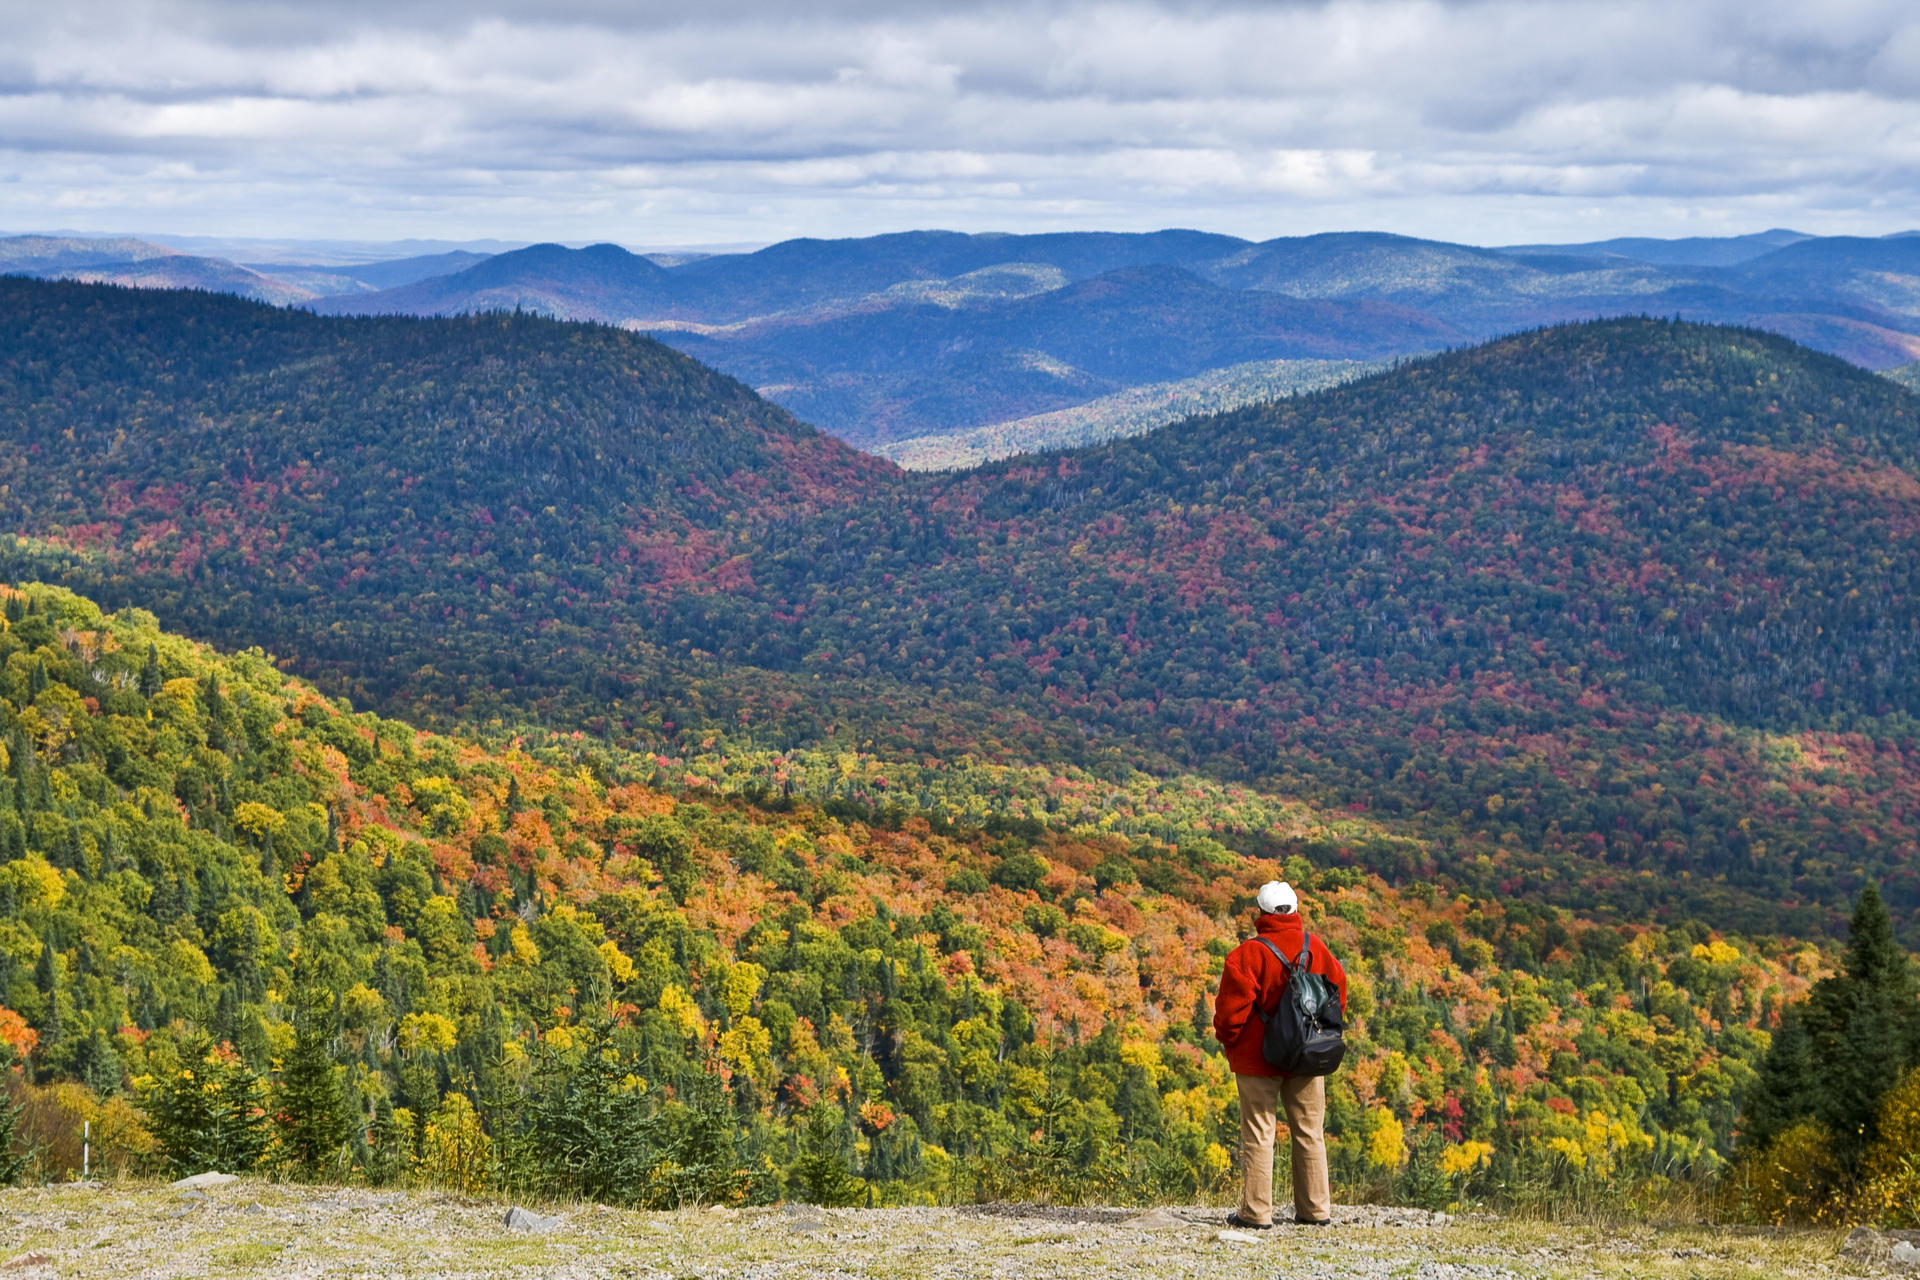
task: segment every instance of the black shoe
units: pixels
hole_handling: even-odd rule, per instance
[[[1295,1219],[1295,1225],[1313,1227],[1326,1227],[1331,1225],[1331,1218],[1314,1220],[1310,1219]]]
[[[1271,1230],[1274,1224],[1270,1223],[1262,1224],[1248,1222],[1240,1218],[1237,1210],[1228,1216],[1225,1222],[1229,1228],[1248,1230]]]

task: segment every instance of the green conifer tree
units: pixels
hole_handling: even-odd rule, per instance
[[[59,1046],[64,1037],[61,1012],[57,962],[50,941],[43,945],[33,973],[34,985],[44,998],[45,1011],[39,1022],[39,1055],[44,1072],[46,1058]]]
[[[1915,1014],[1914,978],[1909,960],[1893,936],[1891,920],[1877,887],[1870,882],[1861,894],[1854,913],[1843,971],[1817,984],[1807,1004],[1814,1114],[1832,1135],[1838,1155],[1849,1168],[1877,1136],[1877,1113],[1881,1099],[1912,1063]]]
[[[144,665],[139,676],[138,689],[143,698],[151,698],[160,691],[163,681],[157,647],[154,643],[150,641]]]
[[[33,1162],[35,1154],[31,1147],[19,1144],[18,1123],[25,1104],[14,1102],[4,1091],[0,1091],[0,1186],[9,1187],[19,1185],[26,1171]]]
[[[183,1048],[179,1059],[163,1058],[139,1101],[149,1126],[174,1177],[210,1171],[241,1173],[257,1168],[272,1142],[272,1131],[265,1111],[266,1085],[242,1058],[204,1038]]]
[[[1799,1006],[1787,1008],[1764,1061],[1742,1124],[1741,1139],[1743,1143],[1761,1147],[1796,1122],[1813,1113],[1816,1095],[1810,1040]]]
[[[302,1176],[316,1179],[332,1169],[346,1142],[350,1126],[340,1075],[330,1047],[336,1029],[337,1015],[334,994],[315,983],[296,986],[292,1000],[294,1040],[283,1063],[276,1099],[281,1143],[293,1168]]]
[[[851,1137],[844,1117],[838,1107],[819,1101],[810,1110],[800,1141],[800,1154],[789,1170],[790,1189],[796,1197],[823,1207],[847,1207],[858,1203],[867,1196],[867,1184],[852,1174],[849,1152]]]

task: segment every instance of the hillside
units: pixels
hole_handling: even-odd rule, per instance
[[[1232,1081],[1207,1032],[1206,1002],[1223,956],[1250,925],[1249,888],[1282,872],[1302,887],[1312,924],[1347,958],[1353,1050],[1331,1093],[1336,1180],[1350,1198],[1648,1194],[1720,1168],[1773,1019],[1823,962],[1812,946],[1719,937],[1700,925],[1614,927],[1522,903],[1404,890],[1292,853],[1282,862],[1245,858],[1214,841],[871,823],[775,795],[759,806],[663,781],[652,758],[593,753],[575,736],[532,751],[438,738],[328,701],[256,652],[224,656],[52,588],[0,588],[0,1051],[48,1089],[15,1082],[45,1174],[65,1174],[80,1119],[94,1122],[93,1167],[105,1175],[209,1165],[665,1206],[820,1195],[821,1158],[871,1182],[879,1202],[1045,1199],[1120,1202],[1218,1195],[1233,1141]],[[216,1140],[160,1121],[172,1089],[227,1098],[241,1114]],[[271,1113],[250,1112],[259,1076],[274,1093]]]
[[[821,673],[889,671],[933,687],[983,687],[1017,705],[1046,705],[1082,728],[1082,753],[1147,737],[1190,766],[1349,802],[1488,855],[1482,886],[1553,892],[1556,883],[1645,908],[1672,895],[1713,901],[1721,919],[1826,900],[1860,868],[1876,868],[1908,910],[1915,901],[1909,728],[1920,690],[1912,681],[1915,401],[1888,382],[1760,334],[1642,322],[1617,322],[1542,332],[1411,366],[1346,387],[1055,458],[996,464],[836,518],[829,530],[784,529],[753,559],[750,591],[676,600],[663,634],[738,661]]]
[[[1188,772],[1366,814],[1403,840],[1344,855],[1397,878],[1438,872],[1468,892],[1542,898],[1639,919],[1679,911],[1755,930],[1829,933],[1867,870],[1881,875],[1907,930],[1915,928],[1913,672],[1914,399],[1890,382],[1758,333],[1635,320],[1552,330],[1414,364],[1347,386],[1076,453],[918,479],[846,449],[663,347],[615,330],[520,318],[343,321],[265,311],[239,302],[9,282],[0,424],[7,452],[0,570],[70,583],[230,644],[265,644],[334,691],[431,721],[547,722],[682,756],[720,734],[755,753],[864,747],[884,760],[1073,763],[1113,776]]]
[[[1600,241],[1564,244],[1541,244],[1506,246],[1505,253],[1543,256],[1622,257],[1651,264],[1696,267],[1735,266],[1778,249],[1814,237],[1793,230],[1777,228],[1763,232],[1725,237],[1689,237],[1673,239],[1638,237],[1618,237]]]
[[[642,255],[607,243],[574,250],[547,243],[495,254],[413,252],[376,261],[301,263],[282,251],[269,263],[210,258],[228,242],[193,242],[198,257],[138,240],[16,237],[0,241],[0,271],[151,287],[211,289],[332,314],[450,316],[502,310],[608,323],[655,334],[861,447],[994,428],[1021,435],[1032,417],[1084,407],[1093,419],[1116,394],[1216,375],[1248,360],[1399,357],[1542,325],[1614,315],[1658,315],[1761,327],[1874,369],[1901,365],[1920,355],[1919,267],[1911,238],[1812,237],[1782,230],[1747,236],[1484,248],[1375,233],[1343,232],[1256,242],[1190,231],[984,235],[919,231],[855,239],[786,241],[752,253]],[[1173,411],[1188,416],[1221,407],[1199,389]]]
[[[457,679],[507,679],[527,660],[515,647],[542,636],[540,667],[580,674],[568,652],[632,637],[592,635],[599,619],[634,607],[634,596],[703,574],[729,558],[727,526],[756,511],[791,519],[819,504],[842,504],[889,467],[820,435],[736,384],[651,341],[614,330],[507,317],[455,321],[331,320],[224,299],[0,280],[0,437],[6,441],[6,525],[50,539],[69,571],[126,601],[138,599],[207,634],[272,644],[365,697],[409,685],[434,698],[436,662]],[[486,600],[480,627],[447,625],[476,599]],[[38,558],[41,543],[12,553]]]
[[[303,292],[309,298],[396,288],[413,282],[460,271],[485,261],[488,256],[463,250],[354,263],[248,263],[247,268]]]

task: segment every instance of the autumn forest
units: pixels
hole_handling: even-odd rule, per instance
[[[282,1177],[584,1196],[624,1204],[1183,1200],[1229,1186],[1238,1116],[1207,1012],[1223,955],[1251,926],[1254,887],[1284,875],[1353,976],[1354,1052],[1329,1093],[1337,1192],[1423,1206],[1588,1202],[1642,1210],[1689,1195],[1733,1218],[1905,1221],[1920,1183],[1920,1013],[1907,949],[1920,942],[1917,399],[1897,383],[1765,333],[1637,318],[1558,327],[1397,365],[1350,384],[1089,447],[922,475],[855,451],[678,352],[617,328],[520,316],[334,319],[208,295],[0,278],[0,866],[0,1028],[16,1110],[0,1173],[66,1177],[78,1119],[115,1172],[253,1168]],[[1838,1111],[1808,1082],[1847,1077]]]

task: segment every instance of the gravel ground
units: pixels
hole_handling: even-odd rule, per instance
[[[1280,1227],[1242,1239],[1222,1238],[1224,1209],[1135,1209],[990,1206],[829,1211],[800,1206],[732,1211],[626,1212],[598,1206],[535,1206],[552,1220],[537,1231],[508,1230],[505,1205],[437,1194],[306,1188],[243,1181],[193,1192],[151,1183],[0,1191],[0,1280],[48,1280],[52,1277],[403,1277],[409,1280],[480,1277],[660,1280],[779,1280],[789,1277],[936,1278],[943,1280],[1079,1280],[1084,1277],[1174,1276],[1184,1280],[1535,1280],[1568,1277],[1710,1278],[1884,1275],[1878,1267],[1842,1257],[1840,1232],[1771,1233],[1637,1227],[1619,1229],[1438,1215],[1372,1207],[1339,1208],[1331,1228]]]

